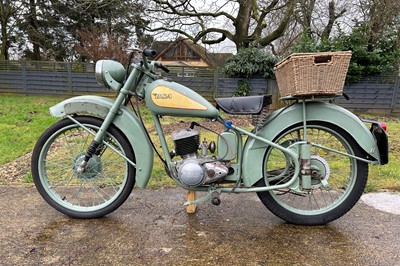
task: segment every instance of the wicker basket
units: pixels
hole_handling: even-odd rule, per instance
[[[352,52],[348,51],[346,52],[334,52],[312,53],[295,53],[275,65],[275,73],[281,97],[292,96],[320,95],[335,94],[342,93],[345,80]]]

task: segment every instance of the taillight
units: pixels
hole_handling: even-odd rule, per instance
[[[387,127],[385,122],[379,122],[380,125],[384,131],[387,131]]]

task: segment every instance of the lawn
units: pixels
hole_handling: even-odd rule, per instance
[[[49,107],[63,99],[59,97],[24,96],[20,95],[15,96],[1,95],[0,100],[0,165],[13,160],[22,155],[32,150],[36,141],[45,129],[51,124],[57,120],[49,115]]]
[[[48,108],[64,99],[60,97],[47,97],[33,96],[11,95],[0,95],[0,166],[8,162],[10,162],[32,150],[36,141],[45,129],[50,125],[57,120],[49,114]],[[367,186],[367,191],[375,191],[383,189],[394,190],[400,191],[400,165],[397,159],[400,155],[400,119],[391,117],[366,115],[361,114],[369,119],[374,118],[387,123],[388,129],[390,153],[390,161],[388,165],[382,166],[371,166],[370,171],[369,180]],[[170,178],[166,176],[162,165],[158,158],[155,158],[155,164],[149,186],[155,188],[174,185],[174,182]],[[148,124],[148,128],[152,128],[148,112],[145,108],[142,113],[145,117]],[[177,121],[170,118],[166,118],[166,123],[182,123],[182,118]],[[151,133],[153,139],[158,140],[153,129]],[[214,137],[207,135],[207,139],[211,139]]]
[[[400,154],[400,119],[396,117],[378,116],[364,115],[359,115],[362,117],[367,117],[367,118],[385,122],[387,125],[387,132],[389,140],[389,164],[382,166],[371,166],[369,169],[369,177],[366,190],[369,191],[384,190],[384,189],[400,191],[400,160],[399,162]]]

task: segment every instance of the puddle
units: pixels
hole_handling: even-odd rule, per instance
[[[400,215],[400,193],[390,192],[382,192],[380,193],[372,193],[364,194],[361,198],[362,202],[366,203],[366,204],[375,208],[381,211],[398,215]]]

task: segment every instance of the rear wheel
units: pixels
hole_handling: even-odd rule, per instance
[[[101,217],[117,209],[128,197],[134,186],[135,180],[135,168],[116,152],[106,145],[101,144],[91,159],[89,160],[87,170],[81,174],[77,170],[93,138],[93,133],[98,132],[103,120],[92,117],[76,117],[75,119],[91,131],[90,133],[73,122],[69,118],[59,121],[46,130],[39,139],[34,149],[32,157],[32,173],[34,182],[41,196],[52,206],[61,212],[71,217],[78,218],[96,218]],[[133,151],[125,137],[116,127],[110,126],[103,140],[119,152],[135,162]]]
[[[311,162],[312,176],[311,189],[307,190],[303,189],[290,188],[263,192],[258,193],[259,198],[267,208],[277,216],[290,223],[304,225],[319,225],[328,223],[340,217],[346,213],[356,204],[364,190],[368,175],[368,164],[336,152],[313,145],[311,149]],[[362,157],[364,153],[353,138],[342,129],[332,124],[321,122],[312,122],[307,125],[307,137],[309,142],[340,152]],[[264,161],[264,177],[255,186],[265,186],[265,184],[281,184],[286,182],[291,178],[294,168],[290,158],[278,149],[272,147],[266,150]],[[280,133],[275,142],[287,147],[303,139],[303,125],[296,125]]]

